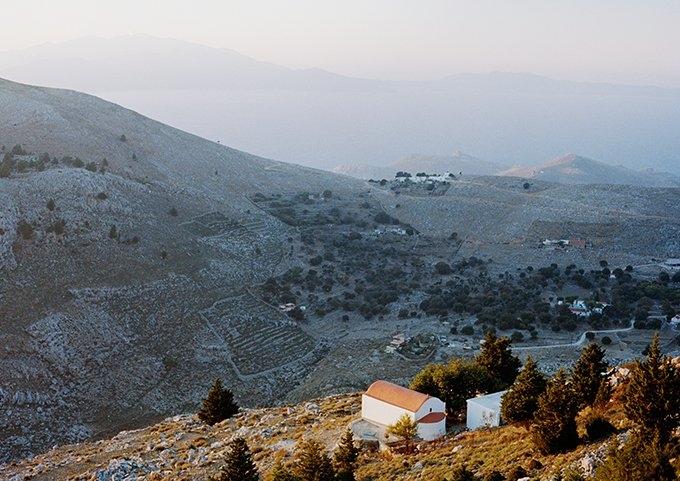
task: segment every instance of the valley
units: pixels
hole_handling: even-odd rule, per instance
[[[75,92],[32,87],[0,80],[0,144],[4,144],[0,198],[0,386],[1,462],[37,454],[54,445],[100,438],[177,414],[194,411],[214,378],[220,377],[244,407],[260,407],[361,390],[378,377],[405,383],[428,362],[473,356],[487,327],[514,338],[520,348],[573,343],[584,331],[626,327],[642,301],[649,316],[662,315],[663,302],[679,305],[676,281],[659,282],[659,260],[677,256],[680,251],[680,192],[676,189],[591,185],[570,186],[534,179],[474,175],[453,180],[436,195],[396,191],[361,180],[260,158],[187,134],[100,99]],[[619,363],[640,355],[650,338],[649,328],[612,333],[608,355]],[[583,297],[615,304],[624,311],[601,318],[579,319],[557,304]],[[577,345],[530,351],[549,373],[578,356]],[[676,333],[660,323],[665,351],[677,352]],[[545,246],[545,239],[581,239],[578,245]]]

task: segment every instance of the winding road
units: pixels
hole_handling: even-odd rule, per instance
[[[612,334],[631,331],[634,327],[634,320],[631,320],[629,327],[609,330],[588,330],[583,332],[575,342],[569,343],[535,346],[521,346],[519,347],[511,346],[511,350],[532,350],[556,348],[575,347],[579,347],[586,343],[587,339],[587,333],[591,332],[595,334],[605,334],[609,333]]]

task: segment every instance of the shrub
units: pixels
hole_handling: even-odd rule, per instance
[[[527,472],[524,468],[520,466],[516,466],[509,471],[506,477],[506,481],[516,481],[527,476]]]
[[[46,204],[47,208],[49,211],[53,211],[54,210],[56,206],[54,201],[53,199],[49,199]]]
[[[124,142],[128,141],[127,140],[126,136],[123,134],[121,134],[119,138],[119,141]]]
[[[435,264],[435,270],[437,274],[442,275],[447,275],[451,273],[452,271],[450,266],[446,262],[440,261]]]
[[[239,409],[233,398],[233,393],[229,390],[222,387],[222,383],[220,379],[215,379],[201,408],[198,412],[198,418],[207,424],[212,425],[229,418],[236,414]]]
[[[463,467],[458,467],[453,470],[450,480],[453,481],[477,481],[480,479],[475,476],[473,472],[469,470],[466,466],[461,466]]]
[[[32,226],[24,220],[20,220],[17,227],[17,232],[24,240],[28,240],[32,239],[34,230]]]
[[[600,413],[597,411],[591,411],[583,415],[583,425],[585,437],[589,442],[597,441],[605,438],[613,434],[616,430],[612,424]]]
[[[178,212],[176,208],[175,207],[171,207],[173,208],[170,208],[169,213],[170,216],[176,217],[178,216]]]
[[[473,326],[469,325],[467,325],[461,328],[461,334],[470,336],[474,335],[474,330]]]
[[[107,195],[105,192],[100,192],[95,196],[97,200],[106,200],[108,196]]]
[[[601,340],[602,344],[605,345],[609,345],[612,343],[612,339],[608,336],[604,336]]]
[[[97,170],[97,164],[94,162],[90,162],[85,165],[85,169],[91,172],[96,172]]]

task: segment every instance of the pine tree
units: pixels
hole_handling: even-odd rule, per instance
[[[388,426],[387,431],[390,434],[399,437],[406,441],[410,441],[417,436],[417,425],[413,418],[407,414],[403,414],[394,424]]]
[[[546,390],[538,399],[538,409],[535,414],[533,423],[531,427],[532,440],[537,449],[547,454],[551,454],[566,451],[575,447],[578,443],[577,425],[575,419],[577,412],[577,404],[573,390],[568,382],[568,378],[565,371],[561,369],[556,374],[548,383]]]
[[[260,477],[257,468],[252,459],[252,454],[246,442],[243,438],[237,438],[229,443],[229,450],[225,458],[225,463],[217,477],[211,477],[209,481],[259,481]]]
[[[338,445],[334,452],[333,462],[336,473],[336,477],[337,481],[355,481],[354,473],[356,468],[356,464],[359,453],[359,449],[355,446],[353,434],[351,430],[347,429],[342,436]]]
[[[579,358],[574,365],[572,377],[573,390],[577,397],[578,405],[581,409],[594,403],[603,380],[602,374],[607,370],[608,365],[604,358],[605,353],[597,343],[591,343],[582,350]]]
[[[529,421],[533,418],[538,406],[538,398],[546,390],[546,381],[545,377],[539,370],[534,360],[529,356],[526,361],[522,370],[519,374],[514,383],[502,398],[501,411],[501,415],[504,421],[509,422],[520,422]]]
[[[519,368],[521,364],[519,359],[513,355],[510,347],[511,341],[506,337],[498,338],[492,331],[487,332],[480,352],[476,359],[477,364],[487,369],[490,374],[498,380],[500,387],[505,387],[511,385],[517,376]]]
[[[622,447],[616,441],[610,446],[608,455],[603,464],[595,471],[594,481],[637,481],[641,480],[672,481],[679,479],[669,460],[667,449],[663,448],[657,438],[651,442],[642,433],[637,432],[632,434]]]
[[[626,390],[624,400],[624,409],[628,419],[638,424],[649,438],[657,437],[661,442],[665,442],[680,422],[680,371],[673,366],[669,357],[662,356],[659,347],[659,337],[657,333],[650,345],[646,359],[642,362],[638,360],[632,370],[631,378]]]
[[[300,481],[298,477],[293,474],[290,469],[283,464],[280,459],[274,465],[267,478],[267,481]]]
[[[310,439],[303,442],[296,448],[293,472],[300,481],[334,481],[335,474],[331,460],[326,453],[324,448],[318,441]]]
[[[205,399],[201,408],[198,413],[199,419],[208,424],[212,425],[231,417],[237,413],[239,409],[233,398],[233,394],[230,390],[223,388],[220,379],[215,379],[212,386]]]

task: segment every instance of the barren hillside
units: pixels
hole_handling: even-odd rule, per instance
[[[448,321],[418,311],[419,303],[441,278],[435,271],[436,263],[464,261],[463,256],[494,258],[490,271],[572,262],[589,269],[602,258],[622,263],[649,263],[652,257],[678,257],[680,190],[600,186],[571,186],[501,177],[481,177],[452,181],[434,195],[403,193],[342,176],[259,158],[193,136],[92,96],[0,81],[0,206],[0,462],[40,452],[57,443],[82,441],[194,409],[214,377],[221,377],[243,406],[252,407],[362,389],[377,377],[405,381],[427,362],[469,352],[478,339],[472,337],[444,343],[441,339],[452,331]],[[396,331],[414,338],[412,357],[391,355],[383,350]],[[539,247],[544,238],[582,238],[586,248],[551,251]],[[455,322],[474,323],[474,316],[463,312]]]

